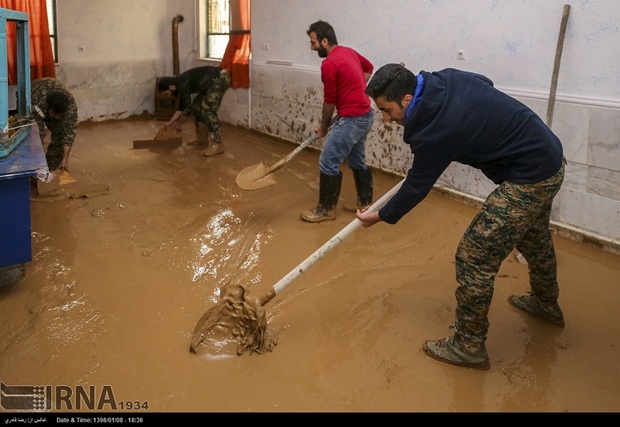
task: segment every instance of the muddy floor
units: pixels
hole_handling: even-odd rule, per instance
[[[433,193],[397,225],[379,224],[369,229],[358,229],[266,304],[269,334],[278,344],[268,353],[197,355],[188,350],[197,320],[218,301],[219,291],[227,283],[244,284],[253,294],[261,295],[355,219],[341,208],[345,199],[354,199],[352,176],[346,167],[337,220],[314,225],[300,221],[299,211],[314,206],[318,199],[318,153],[307,148],[276,173],[277,184],[247,192],[234,185],[241,169],[260,162],[271,165],[290,153],[296,146],[227,125],[223,130],[226,153],[212,158],[201,157],[201,148],[184,146],[174,149],[133,149],[133,141],[153,138],[162,123],[150,118],[81,124],[69,165],[76,181],[42,196],[33,191],[31,204],[33,260],[26,264],[26,277],[17,283],[0,289],[0,378],[5,385],[45,385],[54,390],[92,387],[97,396],[106,393],[121,408],[144,412],[337,412],[388,411],[423,412],[599,412],[620,411],[620,257],[595,247],[556,236],[562,307],[567,321],[564,330],[547,325],[508,306],[507,297],[528,292],[527,267],[513,254],[505,261],[497,278],[487,345],[492,368],[483,372],[441,364],[423,355],[422,342],[451,335],[455,306],[454,251],[476,208]],[[380,196],[400,181],[400,177],[375,173],[375,193]],[[52,396],[52,411],[69,409],[65,404]],[[188,123],[183,132],[184,143],[195,137]],[[109,402],[100,409],[111,411]]]

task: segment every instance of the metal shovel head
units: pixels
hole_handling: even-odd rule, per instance
[[[182,130],[174,127],[170,127],[162,126],[155,136],[154,140],[166,140],[178,138],[182,138]]]
[[[259,163],[245,168],[236,176],[236,183],[242,190],[253,190],[263,188],[277,183],[275,176],[270,172],[270,168],[263,163]]]
[[[133,140],[133,149],[150,148],[169,148],[174,149],[180,147],[182,144],[182,130],[172,127],[163,126],[157,133],[153,140]]]
[[[244,190],[252,190],[262,188],[277,183],[273,173],[281,168],[306,147],[314,141],[317,137],[316,133],[314,133],[298,146],[293,151],[270,167],[267,167],[263,162],[246,168],[239,173],[236,180],[237,185]],[[337,120],[338,115],[331,120],[330,126]]]

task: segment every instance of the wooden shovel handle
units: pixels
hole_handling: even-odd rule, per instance
[[[563,10],[563,14],[557,42],[556,52],[554,62],[554,66],[551,83],[547,113],[547,125],[551,128],[556,96],[557,84],[565,36],[570,10],[570,4],[565,4]]]
[[[306,139],[306,140],[285,157],[281,159],[273,165],[266,171],[264,175],[267,175],[274,172],[282,167],[295,156],[300,152],[307,146],[317,139],[316,133],[314,134]]]
[[[317,135],[314,134],[309,137],[301,144],[285,157],[281,159],[269,168],[264,174],[265,176],[270,174],[281,168],[306,147],[310,144],[317,139]],[[339,116],[337,115],[332,118],[330,123],[330,127],[338,120]]]

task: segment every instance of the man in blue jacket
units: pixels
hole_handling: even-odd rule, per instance
[[[417,76],[400,64],[387,64],[380,68],[371,79],[366,90],[386,120],[404,126],[403,140],[411,147],[413,163],[401,188],[380,210],[373,212],[358,210],[356,214],[366,228],[380,221],[395,224],[425,198],[441,175],[453,161],[478,169],[498,186],[488,196],[462,237],[456,252],[457,303],[454,335],[437,341],[426,341],[422,348],[428,356],[441,362],[483,370],[489,369],[489,360],[485,345],[489,326],[488,313],[493,295],[495,278],[504,259],[516,248],[528,262],[531,291],[528,295],[510,297],[508,302],[515,307],[559,327],[564,327],[563,314],[558,304],[557,262],[550,228],[550,216],[553,199],[563,183],[565,163],[561,141],[535,113],[525,105],[495,88],[491,80],[479,74],[453,69],[431,72],[421,71]]]

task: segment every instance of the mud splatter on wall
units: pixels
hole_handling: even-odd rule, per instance
[[[389,62],[403,62],[414,72],[452,67],[478,72],[489,76],[497,87],[526,104],[544,119],[549,101],[549,89],[564,1],[554,0],[542,3],[530,1],[516,2],[473,0],[467,3],[392,1],[380,7],[373,1],[333,1],[319,0],[306,6],[281,0],[263,0],[253,12],[253,41],[256,46],[270,45],[268,50],[257,49],[253,54],[253,80],[270,80],[274,85],[252,92],[252,122],[259,128],[274,120],[272,112],[276,111],[292,123],[290,136],[280,135],[295,141],[301,140],[293,133],[302,123],[308,126],[311,118],[319,118],[321,105],[320,58],[310,48],[306,33],[309,24],[318,19],[326,20],[335,27],[339,44],[356,48],[378,67]],[[620,25],[614,17],[620,16],[620,2],[597,3],[597,8],[590,0],[573,1],[565,39],[554,112],[553,129],[563,142],[568,165],[566,179],[553,211],[553,221],[620,243],[620,221],[598,221],[598,217],[617,217],[620,207],[620,197],[615,189],[620,185],[620,151],[615,149],[620,128],[620,83],[616,72],[620,64]],[[377,113],[377,121],[370,135],[367,151],[368,164],[376,168],[403,175],[410,168],[411,154],[402,141],[402,134],[397,127],[384,126]],[[476,170],[453,163],[437,183],[475,198],[483,198],[495,186]],[[279,95],[285,95],[304,94],[282,110]],[[287,60],[287,67],[269,65],[269,59]],[[272,30],[276,28],[288,37],[277,37]]]

